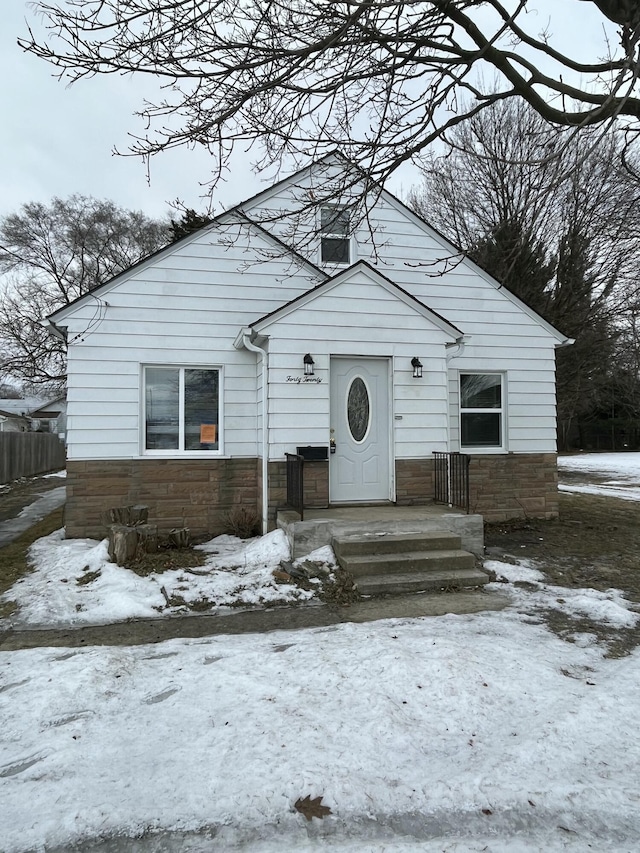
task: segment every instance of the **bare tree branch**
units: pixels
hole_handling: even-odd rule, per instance
[[[577,419],[593,412],[607,399],[620,365],[629,363],[628,344],[640,295],[637,272],[640,261],[640,183],[625,169],[621,159],[623,140],[616,132],[601,133],[599,127],[558,135],[524,101],[506,102],[485,110],[455,130],[448,154],[427,161],[423,188],[410,193],[409,204],[460,245],[498,279],[577,343],[557,353],[557,389],[560,441],[566,441]]]
[[[49,205],[30,203],[0,220],[0,273],[4,273],[0,295],[0,366],[6,374],[31,384],[64,382],[66,369],[66,346],[43,328],[41,323],[49,314],[107,280],[169,241],[168,223],[153,221],[140,212],[123,210],[111,202],[74,195],[65,200],[56,198]],[[97,316],[101,306],[97,301]]]
[[[43,38],[32,30],[19,43],[25,49],[55,65],[61,77],[71,81],[97,74],[126,73],[148,75],[163,82],[162,96],[139,110],[148,123],[149,134],[135,139],[130,153],[146,157],[176,146],[202,144],[214,157],[212,184],[224,172],[235,144],[257,146],[256,168],[280,167],[286,156],[298,164],[337,148],[381,184],[405,161],[418,159],[430,144],[467,119],[500,100],[523,99],[551,126],[573,128],[621,120],[634,136],[639,126],[640,17],[632,0],[572,0],[591,4],[603,20],[602,55],[587,63],[553,43],[550,35],[532,30],[530,13],[536,9],[536,0],[421,0],[417,2],[346,0],[63,0],[36,4],[49,35]],[[617,29],[619,41],[613,50],[609,38]]]

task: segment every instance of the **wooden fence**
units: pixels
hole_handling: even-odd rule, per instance
[[[6,483],[19,478],[32,476],[62,469],[66,466],[66,450],[65,445],[56,434],[48,433],[24,432],[0,432],[0,483]]]

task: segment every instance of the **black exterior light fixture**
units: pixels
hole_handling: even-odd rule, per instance
[[[414,357],[411,361],[411,364],[413,368],[413,378],[422,378],[423,372],[423,366],[418,357]]]
[[[314,361],[311,355],[308,353],[303,357],[304,369],[304,376],[310,376],[314,375]]]

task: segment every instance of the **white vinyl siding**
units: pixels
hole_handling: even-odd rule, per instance
[[[555,347],[557,338],[523,307],[515,302],[484,273],[454,250],[438,235],[392,199],[384,195],[368,210],[366,225],[355,230],[354,243],[358,258],[367,261],[400,286],[461,330],[469,341],[462,353],[449,361],[449,420],[450,450],[460,449],[458,375],[462,372],[508,372],[509,382],[508,410],[506,414],[504,445],[515,453],[556,452]],[[309,234],[309,222],[301,218],[293,232],[280,223],[264,226],[298,241],[298,248],[312,260],[317,256],[317,245]],[[294,192],[302,199],[304,180],[298,176],[294,190],[283,185],[275,197],[258,199],[252,215],[260,219],[261,211],[284,210],[291,202],[290,193]],[[338,318],[337,336],[342,335],[343,323]],[[427,371],[428,366],[418,350],[413,355],[419,356]],[[372,247],[371,232],[377,244],[377,250]]]
[[[68,426],[70,459],[107,459],[140,457],[143,416],[143,365],[171,365],[181,368],[215,365],[224,367],[224,455],[255,458],[262,446],[262,395],[268,391],[270,458],[277,460],[297,445],[328,444],[330,426],[329,393],[329,360],[331,355],[390,358],[392,366],[392,417],[395,458],[430,458],[433,450],[460,450],[459,411],[459,373],[500,373],[509,378],[504,390],[504,447],[517,454],[555,451],[554,335],[471,263],[453,254],[445,242],[384,194],[369,210],[367,225],[351,236],[350,259],[365,259],[384,275],[462,331],[468,340],[463,350],[445,350],[453,338],[395,293],[383,287],[362,271],[277,320],[268,331],[269,387],[263,390],[260,355],[232,346],[240,330],[320,284],[325,278],[252,227],[227,224],[208,229],[149,260],[66,311],[60,325],[69,327]],[[315,211],[298,223],[264,221],[264,226],[317,264],[321,251]],[[301,203],[308,203],[308,184],[301,178],[246,207],[250,217],[291,209],[291,192],[297,193]],[[286,377],[302,376],[304,353],[313,355],[317,383],[297,384]],[[423,378],[414,380],[410,362],[416,355],[423,364]],[[369,228],[374,232],[378,251],[371,246]],[[320,189],[327,174],[317,178]]]
[[[232,344],[241,328],[318,284],[321,279],[309,268],[287,258],[270,257],[274,243],[245,228],[225,229],[219,237],[209,231],[144,265],[71,310],[61,324],[68,327],[69,348],[68,392],[69,459],[109,459],[136,458],[143,455],[141,436],[144,431],[142,366],[147,365],[170,365],[178,367],[224,366],[224,407],[223,411],[224,456],[255,457],[260,446],[261,414],[261,373],[259,356],[244,349],[236,350]]]
[[[445,344],[451,337],[389,291],[371,280],[368,274],[359,272],[286,316],[273,322],[265,331],[270,337],[270,421],[271,459],[277,459],[299,446],[329,444],[331,424],[330,399],[330,356],[389,358],[393,367],[390,388],[391,418],[394,428],[396,458],[430,457],[433,450],[446,450],[448,412],[445,359]],[[303,357],[308,351],[314,359],[314,382],[303,382]],[[417,354],[424,365],[423,379],[414,379],[411,359]]]

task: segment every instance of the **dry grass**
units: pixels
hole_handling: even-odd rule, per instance
[[[486,525],[485,538],[488,558],[499,559],[506,557],[532,559],[551,584],[573,588],[591,588],[602,591],[614,588],[621,590],[633,604],[640,605],[640,503],[615,498],[560,492],[560,519],[552,521],[532,519]],[[541,615],[548,627],[565,640],[571,641],[580,633],[593,633],[608,647],[607,656],[618,657],[629,653],[640,644],[640,628],[619,629],[583,618],[572,617],[553,609]]]
[[[623,590],[633,601],[640,602],[640,503],[613,498],[582,494],[560,493],[560,519],[551,521],[530,519],[501,524],[486,524],[485,543],[491,556],[507,553],[517,558],[522,557],[534,559],[543,563],[540,567],[553,583],[575,588],[588,587],[603,590],[613,587]]]
[[[155,573],[161,573],[170,570],[204,566],[207,557],[206,553],[188,548],[177,549],[169,546],[160,546],[156,553],[142,554],[135,559],[128,562],[125,567],[142,577]]]

